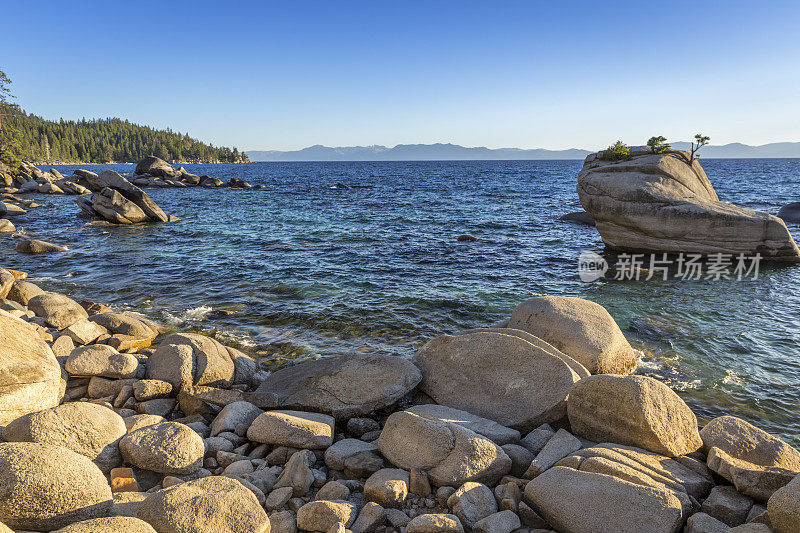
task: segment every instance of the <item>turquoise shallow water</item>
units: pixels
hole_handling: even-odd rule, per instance
[[[507,317],[516,304],[533,294],[575,295],[605,305],[643,356],[638,372],[665,380],[689,403],[702,420],[725,413],[737,414],[800,445],[800,267],[767,267],[756,281],[579,281],[576,261],[581,250],[604,251],[597,230],[556,220],[561,214],[579,209],[575,187],[580,161],[494,161],[490,162],[270,163],[239,165],[186,165],[189,172],[244,179],[269,186],[262,190],[148,189],[148,193],[168,212],[183,218],[181,223],[127,228],[85,226],[72,197],[35,195],[43,207],[14,222],[43,239],[71,247],[68,253],[32,257],[15,253],[10,237],[0,237],[0,265],[30,271],[34,280],[48,288],[121,308],[137,308],[174,327],[216,332],[216,337],[260,355],[268,367],[290,359],[370,350],[410,357],[423,342],[441,333],[490,324]],[[703,163],[722,200],[775,213],[782,204],[800,200],[800,160],[708,160]],[[473,233],[479,242],[456,242],[457,235]],[[218,317],[213,310],[235,310],[235,316]],[[125,174],[133,171],[131,164],[112,167]],[[337,182],[348,183],[353,189],[330,189]],[[59,167],[68,174],[77,167]],[[797,240],[800,227],[791,226]]]

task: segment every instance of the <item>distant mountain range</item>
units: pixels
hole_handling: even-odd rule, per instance
[[[347,147],[329,147],[317,145],[293,151],[245,151],[251,161],[419,161],[442,160],[536,160],[583,159],[593,151],[581,149],[556,150],[507,148],[492,149],[484,147],[467,147],[451,144],[435,143],[437,144],[401,144],[391,148],[379,145]],[[706,146],[701,149],[700,153],[703,158],[800,158],[800,142],[783,142],[756,146],[734,143],[718,146]],[[689,142],[676,142],[671,144],[676,149],[688,150]]]

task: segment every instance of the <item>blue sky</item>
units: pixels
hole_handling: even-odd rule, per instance
[[[80,2],[69,2],[37,2],[35,14],[25,2],[8,2],[3,8],[5,21],[19,20],[12,31],[0,31],[0,68],[12,78],[18,101],[28,111],[48,118],[121,117],[138,123],[185,132],[210,142],[247,149],[294,149],[314,144],[334,146],[445,142],[488,147],[602,148],[619,138],[630,144],[642,144],[650,135],[663,134],[671,140],[687,140],[697,131],[712,136],[712,144],[740,141],[750,144],[800,140],[800,3],[796,2],[533,2],[374,2]]]

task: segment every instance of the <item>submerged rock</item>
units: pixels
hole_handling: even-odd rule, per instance
[[[712,254],[723,253],[754,255],[758,253],[769,259],[795,262],[800,261],[800,252],[782,220],[772,215],[721,202],[697,159],[691,160],[688,152],[674,151],[658,154],[643,150],[633,151],[631,160],[616,162],[601,161],[598,154],[588,155],[578,176],[578,192],[582,206],[596,221],[598,231],[606,245],[617,250]]]
[[[559,217],[559,220],[565,221],[572,222],[585,225],[594,227],[596,225],[594,219],[585,211],[574,212],[568,213]]]
[[[787,223],[800,223],[800,202],[795,202],[782,206],[776,215]]]
[[[23,239],[16,245],[15,250],[21,253],[35,254],[42,253],[59,252],[68,251],[68,247],[52,244],[44,241],[32,239]]]

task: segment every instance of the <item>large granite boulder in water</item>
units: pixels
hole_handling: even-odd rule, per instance
[[[181,176],[181,172],[177,170],[164,160],[154,156],[149,156],[137,163],[134,173],[136,175],[148,174],[152,176],[159,176],[165,178],[175,178]]]
[[[655,155],[647,149],[631,149],[632,158],[627,161],[612,162],[599,160],[599,153],[588,155],[578,177],[578,192],[582,205],[594,220],[604,242],[611,248],[619,250],[709,254],[724,253],[752,255],[758,253],[768,259],[795,262],[800,261],[800,252],[782,220],[769,214],[740,207],[720,200],[697,159],[691,160],[688,152],[674,151]]]
[[[113,223],[124,224],[143,222],[166,222],[170,220],[169,216],[141,189],[113,170],[104,170],[100,174],[87,178],[93,190],[97,191],[91,198],[90,202],[83,198],[75,200],[84,212],[91,210],[101,217]]]

